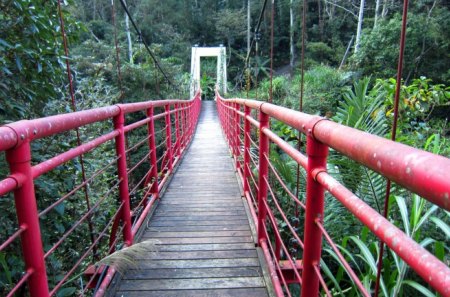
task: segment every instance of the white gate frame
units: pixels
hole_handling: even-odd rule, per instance
[[[191,58],[191,73],[190,94],[192,98],[197,90],[200,89],[200,57],[217,57],[217,69],[216,84],[223,95],[227,92],[227,80],[226,57],[226,48],[222,45],[219,47],[198,47],[196,46],[192,47]]]

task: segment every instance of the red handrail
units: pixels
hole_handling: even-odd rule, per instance
[[[320,285],[327,291],[318,266],[321,258],[323,226],[324,200],[324,192],[327,191],[343,204],[350,212],[384,242],[432,287],[443,296],[450,296],[450,269],[443,263],[328,174],[326,169],[328,148],[333,149],[388,178],[399,185],[421,196],[445,210],[450,211],[450,159],[417,149],[329,121],[325,118],[310,115],[261,101],[241,99],[224,99],[216,92],[217,107],[223,131],[237,163],[236,168],[240,174],[252,216],[258,228],[258,242],[264,251],[277,295],[283,296],[282,286],[287,282],[302,284],[302,296],[318,296]],[[280,211],[276,195],[270,188],[268,181],[268,168],[274,172],[276,179],[291,198],[292,203],[303,206],[280,180],[269,160],[269,142],[273,143],[306,170],[306,206],[303,243],[295,243],[303,245],[303,258],[296,269],[302,269],[301,278],[282,268],[298,261],[287,253],[287,264],[279,260],[280,248],[276,243],[280,235],[278,229],[270,226],[275,223],[273,214]],[[270,119],[275,119],[294,128],[307,136],[306,156],[271,131],[269,124]],[[252,149],[252,126],[257,130],[253,133],[259,141],[258,168],[252,167],[252,159],[249,154]],[[366,290],[348,264],[343,264],[364,296],[371,296]],[[241,149],[239,141],[242,130],[239,126],[243,120],[244,158],[239,158]],[[274,204],[278,207],[270,207],[267,201],[268,187]],[[258,172],[258,185],[255,184],[252,168]],[[274,238],[268,238],[268,227],[272,231]],[[259,122],[251,113],[259,114]],[[256,195],[258,199],[256,206],[253,199]],[[330,236],[326,233],[326,240],[331,240]],[[275,242],[275,246],[271,248],[271,241]],[[280,217],[287,219],[283,212]],[[334,242],[330,242],[331,246],[335,246]]]
[[[112,252],[119,243],[128,246],[132,245],[135,236],[172,172],[173,167],[177,164],[192,138],[201,108],[201,95],[199,91],[192,100],[161,100],[117,105],[37,119],[16,122],[0,127],[0,152],[5,152],[10,169],[10,175],[0,181],[0,197],[13,191],[18,225],[16,231],[0,244],[0,251],[9,248],[20,236],[25,272],[9,292],[0,291],[8,296],[13,296],[15,292],[28,283],[29,295],[35,297],[45,297],[55,295],[75,271],[86,268],[91,251],[102,244],[109,244],[100,240],[105,236],[110,236],[109,245],[102,249]],[[70,192],[53,202],[43,210],[38,209],[35,193],[35,180],[40,176],[109,142],[115,139],[115,159],[95,173],[82,184],[75,186]],[[73,222],[71,227],[54,243],[46,243],[52,246],[45,251],[42,243],[40,223],[45,222],[47,213],[63,202],[84,186],[94,181],[114,163],[117,163],[117,181],[102,198],[98,199],[89,211]],[[66,267],[67,272],[63,276],[51,289],[48,283],[47,258],[87,219],[99,209],[101,203],[118,188],[117,200],[119,205],[105,226],[100,226],[101,231],[73,267]],[[84,143],[36,165],[31,164],[32,152],[31,143],[35,140],[60,134],[66,131],[95,123],[103,122],[112,119],[114,123],[114,130]],[[146,125],[146,138],[135,143],[130,149],[126,149],[128,133]],[[150,169],[137,184],[131,187],[128,180],[130,173],[146,162]],[[145,148],[144,143],[148,146],[146,156],[132,166],[128,164],[127,157],[141,147]],[[115,269],[109,268],[95,295],[101,296],[113,275]],[[162,121],[166,133],[159,142],[155,130],[157,121]],[[134,194],[138,188],[146,189],[143,198],[135,203],[130,198],[130,194]],[[126,116],[138,112],[144,112],[144,118],[130,123]],[[91,286],[104,267],[96,267],[94,273],[87,283]],[[157,161],[159,156],[166,156],[168,166]],[[120,229],[122,233],[122,239],[116,234]],[[176,133],[170,133],[173,128]],[[173,136],[175,140],[172,147]]]

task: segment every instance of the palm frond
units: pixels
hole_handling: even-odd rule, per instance
[[[137,268],[137,259],[145,255],[149,254],[153,254],[157,252],[157,244],[161,242],[153,239],[149,239],[135,244],[129,247],[119,250],[97,262],[96,265],[108,265],[114,267],[118,272],[122,274],[128,270],[128,269]]]

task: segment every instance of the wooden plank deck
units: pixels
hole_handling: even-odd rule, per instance
[[[253,297],[268,296],[265,282],[238,184],[228,150],[222,136],[214,102],[205,101],[203,107],[197,130],[192,143],[153,215],[141,239],[158,239],[158,252],[141,257],[138,268],[126,272],[114,296],[156,296],[160,297],[189,296],[240,296]]]

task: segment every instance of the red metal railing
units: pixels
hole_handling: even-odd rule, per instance
[[[63,286],[67,286],[74,274],[89,270],[88,278],[84,286],[77,289],[81,296],[91,287],[96,287],[96,295],[101,296],[115,272],[113,268],[88,266],[101,256],[106,255],[123,246],[131,246],[135,236],[169,177],[193,136],[201,105],[200,92],[191,100],[165,100],[123,104],[32,120],[20,121],[0,127],[0,152],[5,152],[10,169],[10,175],[0,181],[0,197],[5,200],[14,196],[18,224],[15,232],[0,241],[0,251],[13,252],[19,247],[19,237],[23,256],[24,273],[16,282],[0,290],[1,294],[12,296],[20,290],[24,290],[27,282],[30,296],[44,297],[56,295]],[[44,206],[36,199],[35,182],[39,177],[66,164],[81,155],[85,156],[97,149],[109,160],[107,164],[94,172],[83,182],[75,186],[60,198],[50,202]],[[41,226],[47,224],[53,210],[74,199],[77,192],[87,186],[103,182],[102,177],[108,170],[112,171],[107,192],[102,194],[91,193],[95,200],[84,214],[77,218],[69,217],[75,221],[68,223],[62,235],[43,247]],[[100,136],[90,134],[87,142],[62,152],[43,162],[32,164],[32,144],[40,139],[53,136],[66,135],[69,130],[99,123],[107,128],[109,119],[113,119],[114,129]],[[60,276],[50,284],[48,280],[49,260],[56,251],[68,240],[79,241],[81,237],[73,235],[87,222],[91,223],[94,216],[106,216],[105,225],[97,226],[91,241],[84,244],[86,250],[78,251],[79,257],[75,263],[66,263],[62,260]],[[134,171],[141,170],[144,166],[145,174],[136,181],[130,181]],[[115,140],[115,150],[109,151],[105,146]],[[73,172],[62,172],[62,174],[73,175]],[[102,281],[97,281],[101,273]],[[136,157],[138,161],[130,164]]]
[[[245,197],[248,202],[253,219],[257,226],[257,240],[265,255],[277,296],[291,295],[288,285],[294,283],[301,284],[301,296],[318,296],[321,286],[325,295],[332,296],[322,276],[320,266],[323,235],[360,291],[363,296],[370,296],[370,291],[364,286],[326,230],[323,223],[325,200],[324,194],[326,190],[345,206],[355,217],[372,231],[375,236],[382,240],[419,275],[422,279],[443,296],[450,296],[450,269],[442,262],[399,229],[335,179],[327,171],[327,157],[329,147],[388,178],[399,185],[421,196],[445,210],[450,210],[450,159],[423,151],[335,123],[319,116],[313,116],[260,101],[240,99],[225,99],[216,93],[217,106],[222,127],[235,161],[237,170],[243,183]],[[300,165],[306,171],[306,200],[305,204],[294,195],[272,163],[269,150],[270,142]],[[306,135],[306,156],[272,131],[269,124],[270,119],[282,122]],[[289,201],[289,205],[304,211],[304,230],[297,230],[298,222],[288,220],[286,212],[279,200],[279,193],[274,188],[274,184],[283,190]],[[281,224],[287,227],[294,251],[290,250],[280,234]],[[294,250],[298,245],[302,250],[302,260],[296,259],[299,254]],[[305,233],[301,239],[300,232]]]

